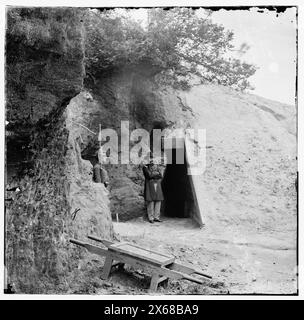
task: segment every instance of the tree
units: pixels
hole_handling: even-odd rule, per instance
[[[147,63],[153,67],[158,80],[174,86],[188,87],[193,77],[199,78],[202,82],[210,82],[225,85],[240,90],[251,89],[248,78],[255,73],[256,67],[232,56],[236,48],[232,45],[233,37],[233,31],[225,30],[222,25],[215,24],[210,17],[212,11],[206,11],[206,17],[199,16],[196,11],[188,8],[176,8],[167,10],[159,9],[149,9],[148,16],[148,24],[146,28],[129,16],[127,11],[120,13],[114,10],[105,12],[89,12],[86,17],[85,22],[87,33],[86,49],[87,61],[87,71],[94,73],[103,72],[109,69],[114,69],[125,65]],[[243,45],[239,52],[245,53],[249,46]]]

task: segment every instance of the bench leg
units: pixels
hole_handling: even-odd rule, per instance
[[[159,279],[159,275],[157,274],[153,274],[151,279],[149,291],[151,293],[156,292],[158,287]]]
[[[104,265],[102,274],[101,278],[105,280],[108,279],[111,269],[113,260],[111,257],[107,256],[106,257],[105,263]]]
[[[161,277],[160,277],[158,281],[159,284],[162,283],[163,287],[166,288],[168,287],[168,282],[169,278],[165,276]]]

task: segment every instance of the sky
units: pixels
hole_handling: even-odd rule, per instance
[[[240,59],[255,65],[259,68],[256,72],[249,80],[255,89],[250,92],[269,99],[293,105],[295,104],[296,57],[296,8],[289,8],[283,13],[278,14],[274,11],[265,10],[259,13],[257,8],[251,8],[250,11],[246,10],[222,10],[213,12],[211,16],[212,20],[217,23],[234,32],[234,38],[233,43],[237,49],[242,43],[246,43],[250,48]],[[146,9],[141,9],[137,10],[133,10],[132,14],[135,19],[142,20],[144,24],[147,19]]]
[[[283,13],[277,15],[275,11],[271,11],[267,10],[262,13],[253,8],[249,11],[240,10],[234,11],[221,10],[213,13],[212,16],[213,21],[221,24],[228,29],[234,31],[235,36],[234,43],[237,49],[242,42],[246,42],[251,48],[241,58],[246,61],[257,65],[260,69],[249,79],[255,88],[252,93],[274,100],[294,105],[295,101],[296,60],[296,9],[292,8],[288,9]]]

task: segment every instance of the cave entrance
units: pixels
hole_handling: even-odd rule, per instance
[[[186,144],[183,140],[183,148],[177,147],[177,142],[170,151],[169,158],[171,161],[166,166],[162,186],[164,197],[162,208],[162,216],[170,218],[191,218],[201,227],[203,226],[203,222],[201,209],[201,205],[199,205],[197,195],[197,188],[194,182],[194,177],[188,173],[187,151]]]
[[[191,187],[189,177],[187,174],[187,167],[186,163],[180,164],[176,163],[176,155],[178,151],[175,147],[172,151],[172,164],[167,164],[164,176],[162,183],[162,187],[164,196],[163,209],[163,215],[167,217],[190,218],[190,210],[193,205],[193,199],[191,191]]]

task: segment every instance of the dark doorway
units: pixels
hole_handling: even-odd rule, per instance
[[[191,190],[191,186],[189,178],[187,171],[186,158],[183,164],[176,164],[176,149],[172,149],[172,164],[167,164],[164,176],[162,183],[163,192],[164,196],[164,201],[162,211],[163,215],[169,217],[176,217],[183,218],[190,217],[193,206],[193,198]]]

